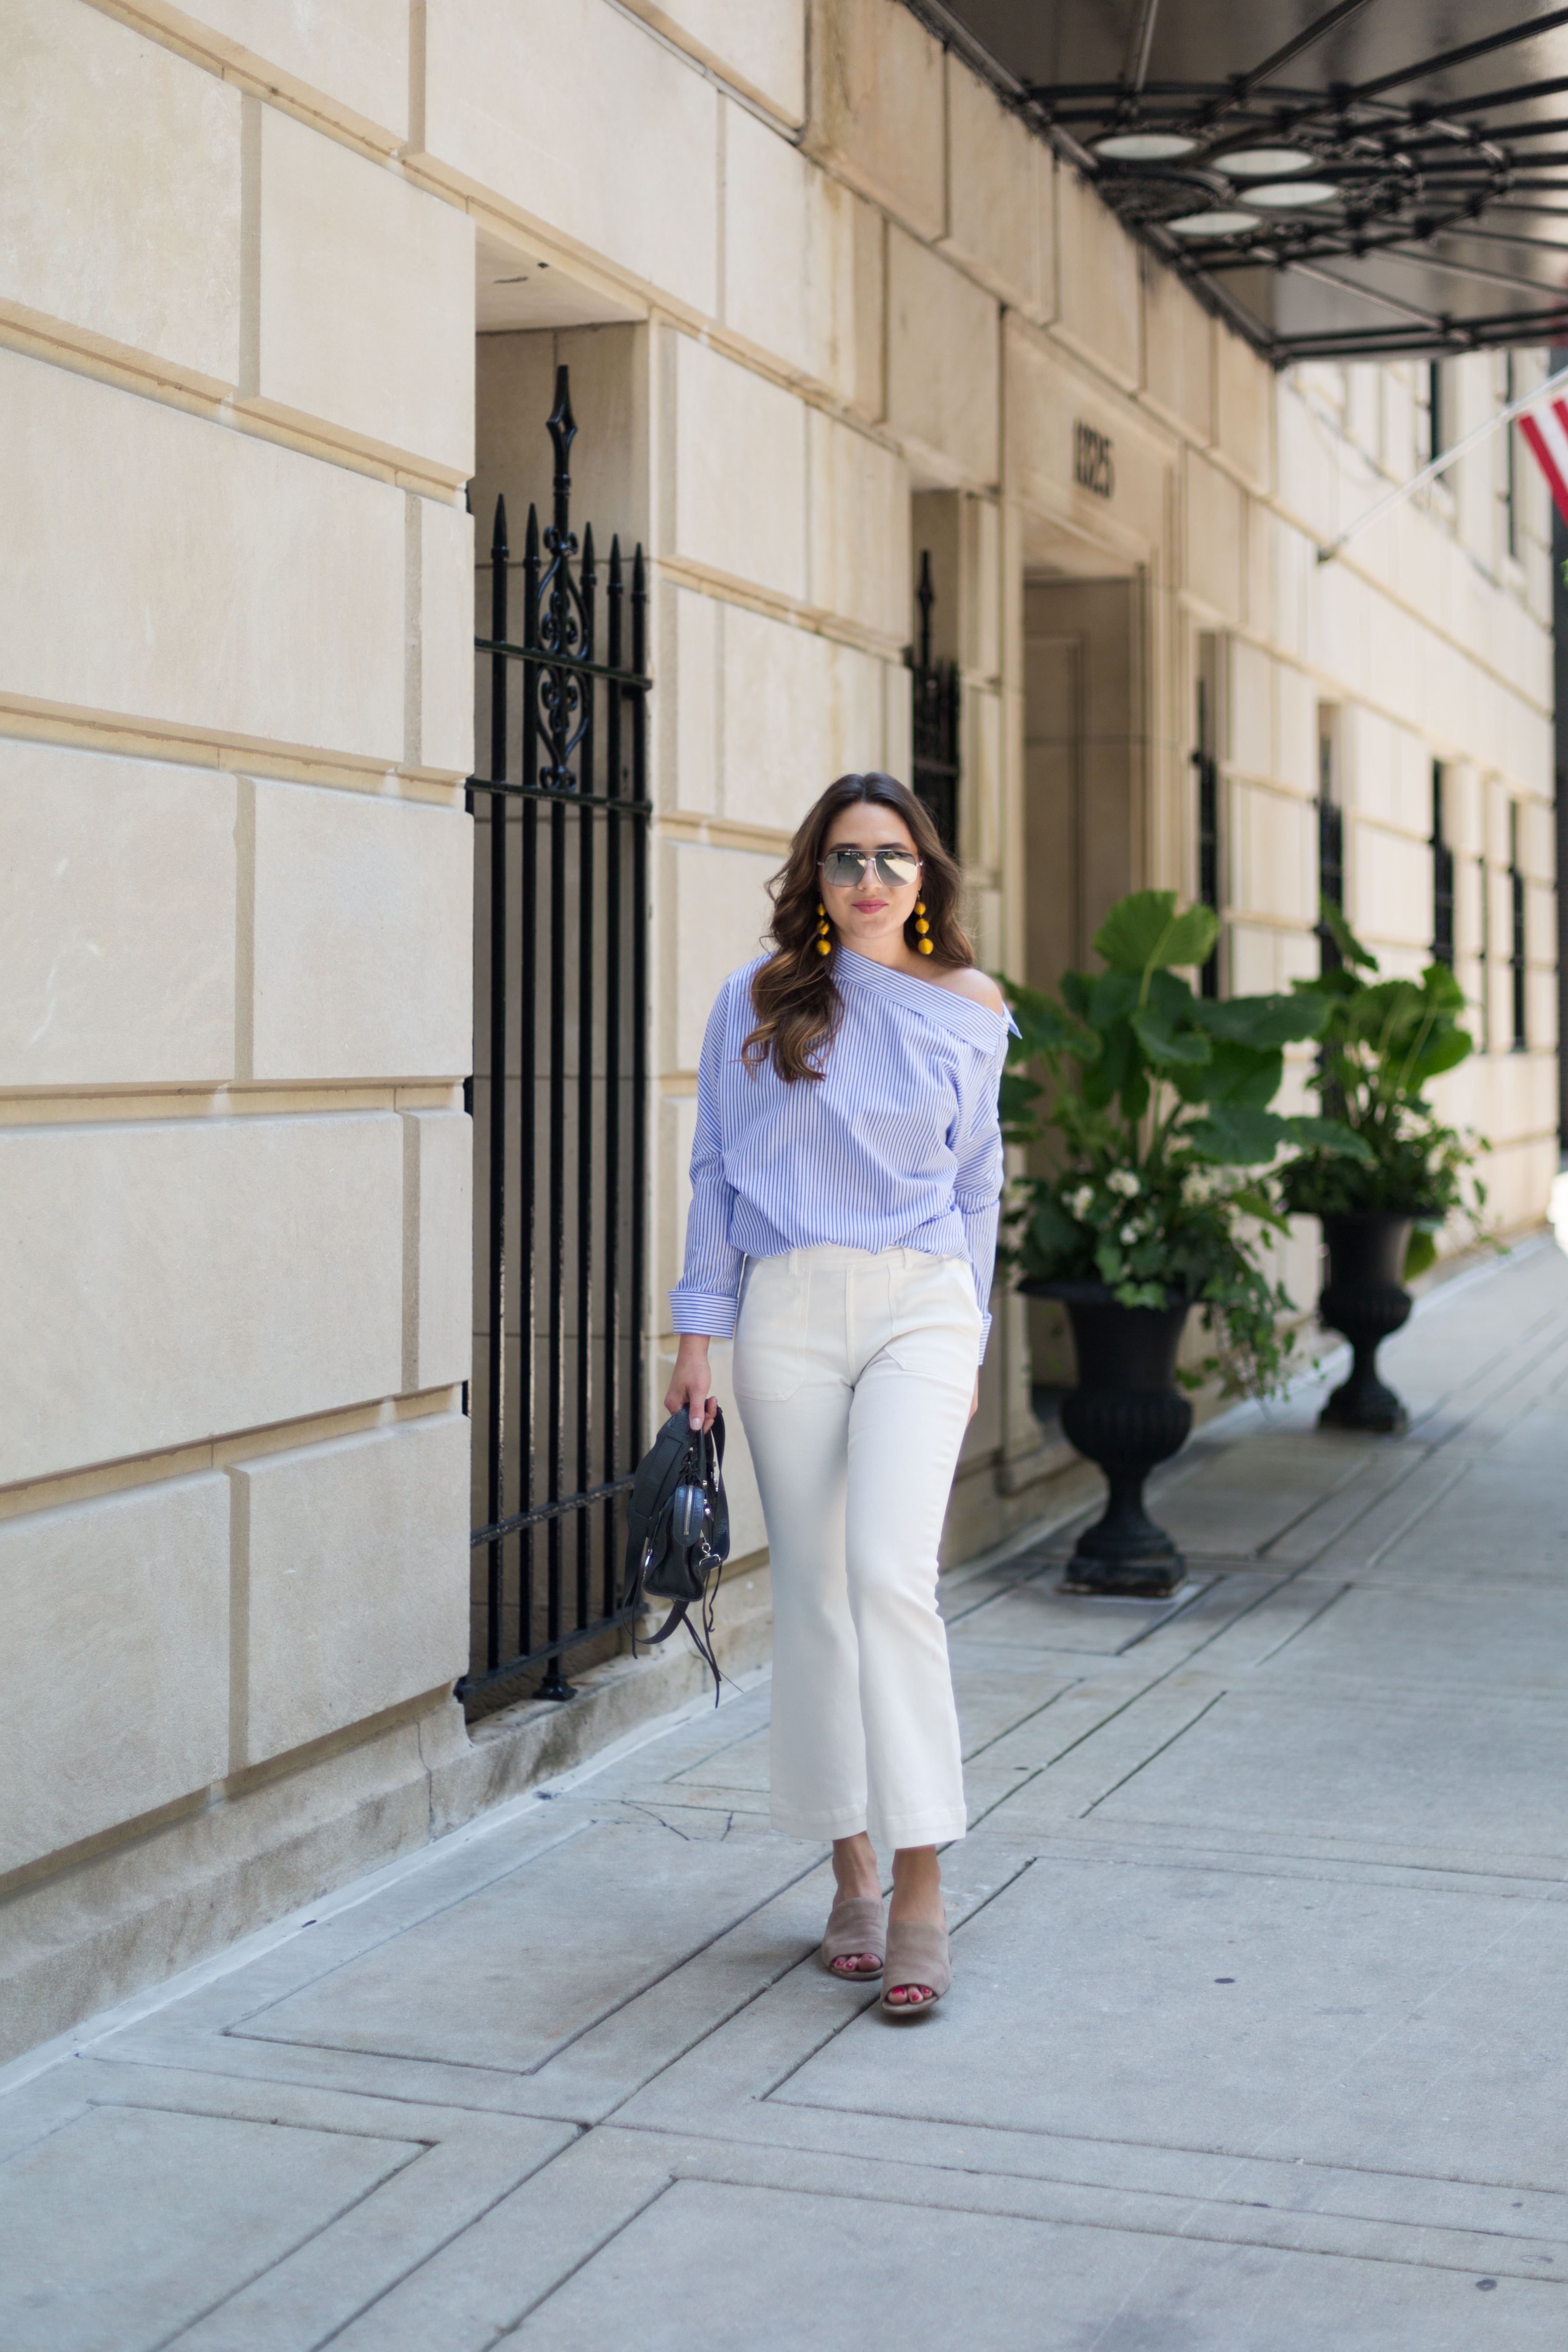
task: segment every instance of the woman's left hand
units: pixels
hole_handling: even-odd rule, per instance
[[[979,1401],[979,1377],[977,1372],[973,1392],[967,1418],[972,1420],[977,1409]]]

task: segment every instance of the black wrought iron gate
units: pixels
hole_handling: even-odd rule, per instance
[[[490,771],[468,785],[478,840],[475,1072],[468,1091],[476,1126],[476,1353],[469,1399],[475,1431],[474,1638],[466,1696],[542,1666],[539,1696],[569,1696],[563,1657],[626,1621],[618,1594],[620,1504],[639,1449],[645,1232],[647,835],[646,581],[640,544],[626,575],[617,538],[601,580],[590,526],[579,544],[571,528],[569,454],[575,435],[567,368],[559,367],[549,428],[554,457],[552,519],[542,533],[531,505],[521,565],[510,556],[504,499],[498,499],[491,548],[491,634],[478,640],[480,741],[488,730]],[[521,570],[521,625],[511,635],[511,572]]]

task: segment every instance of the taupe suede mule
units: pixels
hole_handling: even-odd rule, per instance
[[[881,2007],[888,2015],[900,2019],[925,2013],[950,1987],[952,1979],[950,1941],[946,1927],[921,1923],[897,1923],[888,1927]],[[889,1997],[895,1990],[908,1991],[928,1987],[931,1998],[894,2002]]]
[[[845,1982],[868,1980],[879,1971],[870,1969],[846,1971],[834,1968],[835,1961],[866,1954],[875,1955],[880,1969],[886,1947],[886,1928],[881,1897],[837,1897],[831,1909],[821,1950],[823,1966]]]

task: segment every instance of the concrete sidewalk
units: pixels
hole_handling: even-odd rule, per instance
[[[9,2351],[468,2352],[512,2333],[540,2352],[1536,2352],[1568,2344],[1568,1262],[1537,1242],[1431,1295],[1384,1360],[1413,1409],[1408,1437],[1372,1442],[1315,1432],[1322,1383],[1211,1426],[1164,1478],[1156,1507],[1189,1552],[1191,1582],[1173,1605],[1068,1600],[1055,1591],[1068,1528],[946,1581],[973,1829],[946,1858],[956,1983],[930,2017],[899,2027],[814,1964],[830,1882],[823,1853],[766,1828],[766,1682],[442,1843],[76,2038],[77,2054],[0,2080],[0,2340]]]

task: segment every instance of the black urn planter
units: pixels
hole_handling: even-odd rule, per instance
[[[1079,1381],[1061,1402],[1061,1425],[1073,1446],[1103,1470],[1109,1486],[1108,1507],[1100,1522],[1080,1535],[1061,1587],[1065,1591],[1164,1598],[1177,1591],[1185,1579],[1185,1563],[1171,1538],[1147,1516],[1142,1502],[1143,1481],[1153,1467],[1180,1450],[1191,1430],[1194,1408],[1174,1386],[1175,1360],[1190,1303],[1181,1299],[1163,1309],[1124,1307],[1099,1282],[1034,1278],[1018,1286],[1026,1295],[1063,1302],[1073,1327]]]
[[[1325,1215],[1320,1220],[1329,1256],[1329,1278],[1319,1298],[1321,1323],[1343,1335],[1352,1345],[1353,1359],[1351,1375],[1330,1397],[1319,1415],[1320,1426],[1394,1434],[1408,1427],[1408,1415],[1401,1399],[1377,1375],[1377,1347],[1408,1320],[1414,1302],[1400,1280],[1414,1219],[1410,1214],[1384,1210]]]

